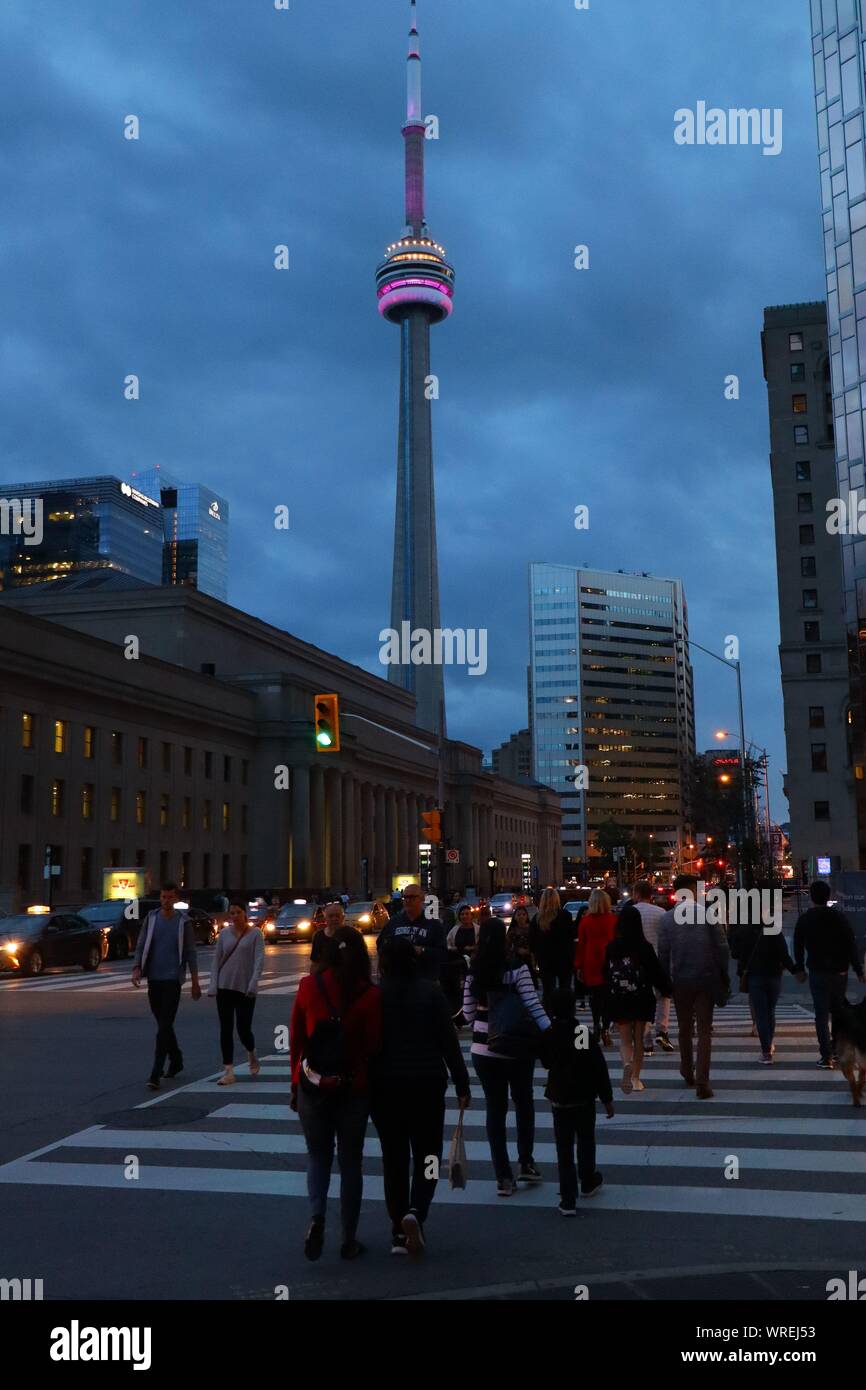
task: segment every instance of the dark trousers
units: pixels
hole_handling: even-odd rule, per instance
[[[585,1191],[591,1185],[596,1172],[596,1151],[595,1134],[596,1107],[594,1100],[567,1107],[552,1107],[559,1176],[561,1205],[573,1206],[577,1198],[578,1176],[582,1187]],[[575,1165],[575,1149],[578,1157]]]
[[[362,1170],[363,1148],[368,1116],[369,1096],[348,1090],[330,1094],[320,1094],[317,1088],[307,1089],[303,1083],[298,1088],[298,1111],[308,1151],[307,1183],[313,1216],[324,1220],[334,1155],[335,1141],[340,1171],[340,1198],[343,1241],[349,1241],[355,1238],[359,1218],[363,1186]]]
[[[181,983],[176,980],[150,980],[148,984],[148,999],[151,1011],[157,1023],[157,1029],[153,1070],[153,1076],[161,1076],[167,1059],[174,1065],[182,1065],[182,1057],[173,1026],[179,1005],[181,993]]]
[[[674,984],[673,995],[678,1025],[681,1074],[689,1082],[694,1078],[698,1085],[708,1085],[712,1046],[712,1028],[714,1008],[714,1000],[709,990],[690,984]],[[693,1029],[696,1020],[698,1037],[696,1068],[694,1060]]]
[[[607,990],[607,986],[602,984],[587,987],[593,1022],[593,1031],[597,1040],[602,1032],[607,1028],[608,1022],[605,1009]]]
[[[848,973],[809,970],[809,984],[815,1010],[815,1028],[822,1059],[828,1060],[832,1057],[835,1038],[831,1034],[831,1026],[832,1012],[844,1002]]]
[[[486,1130],[496,1179],[513,1178],[506,1136],[506,1123],[509,1089],[516,1113],[518,1156],[521,1167],[533,1162],[535,1119],[533,1092],[534,1059],[522,1060],[500,1059],[473,1054],[473,1062],[485,1095],[486,1107]]]
[[[252,1029],[252,1019],[256,1001],[255,997],[236,991],[217,988],[217,1008],[220,1025],[220,1041],[223,1065],[233,1064],[234,1048],[234,1030],[236,1024],[238,1037],[247,1052],[255,1052],[255,1041]]]
[[[441,966],[440,982],[447,999],[452,1017],[456,1016],[462,1009],[466,971],[465,960],[463,956],[455,957],[450,955]]]
[[[768,1055],[772,1047],[776,1024],[776,1006],[780,995],[782,982],[781,975],[773,976],[750,975],[747,982],[748,991],[754,1019],[763,1052]]]
[[[564,962],[541,969],[542,1000],[546,1012],[550,1013],[550,1006],[551,996],[556,989],[573,990],[574,986],[574,972],[572,964]]]
[[[402,1220],[411,1209],[422,1224],[426,1221],[436,1188],[443,1146],[446,1083],[435,1079],[417,1079],[413,1081],[383,1082],[375,1088],[371,1100],[371,1115],[379,1135],[382,1152],[385,1200],[394,1233],[400,1232]]]

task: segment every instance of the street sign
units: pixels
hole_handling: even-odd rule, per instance
[[[445,856],[446,862],[450,864],[458,864],[460,861],[460,849],[447,849]]]
[[[615,861],[618,861],[624,859],[626,854],[625,847],[620,846],[613,849],[613,857]]]
[[[62,870],[62,866],[45,864],[43,871],[43,878],[47,879],[52,876],[59,876]]]

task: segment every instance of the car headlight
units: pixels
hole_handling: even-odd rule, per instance
[[[17,953],[17,952],[21,943],[9,942],[4,944],[3,949],[8,953],[13,955]]]
[[[369,924],[371,920],[370,914],[362,914],[358,920],[362,924]]]
[[[268,932],[272,932],[276,930],[275,924],[269,921],[266,925],[265,930]]]
[[[305,919],[298,923],[298,930],[307,930],[311,927],[311,922]]]

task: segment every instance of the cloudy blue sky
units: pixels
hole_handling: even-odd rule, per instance
[[[490,629],[490,668],[484,681],[449,675],[449,732],[488,749],[526,722],[528,561],[545,560],[682,576],[694,639],[716,649],[730,633],[741,639],[749,736],[771,751],[776,815],[786,818],[773,533],[760,327],[764,305],[823,298],[807,1],[592,0],[587,13],[562,0],[421,0],[425,111],[440,118],[440,142],[428,144],[428,221],[458,270],[457,311],[434,335],[434,369],[442,380],[434,421],[444,624]],[[377,668],[378,632],[388,622],[396,451],[398,333],[377,316],[372,274],[385,246],[400,230],[406,0],[293,0],[287,13],[265,0],[7,0],[0,18],[0,173],[4,194],[1,282],[2,474],[9,480],[143,469],[155,462],[224,494],[231,502],[231,602],[370,669]],[[769,159],[757,148],[683,148],[673,142],[674,110],[696,104],[783,108],[784,151]],[[735,680],[697,655],[697,747],[708,747],[714,727],[735,727]],[[141,402],[122,400],[125,373],[141,375]],[[591,271],[574,271],[574,244],[590,245]],[[591,506],[590,532],[573,530],[575,504]],[[273,246],[288,243],[291,271],[273,270]],[[273,531],[273,507],[290,507],[291,531]],[[740,375],[740,402],[724,401],[726,374]],[[127,113],[141,119],[139,142],[122,138]]]

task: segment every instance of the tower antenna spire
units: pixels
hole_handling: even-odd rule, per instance
[[[420,233],[424,225],[424,143],[426,132],[422,111],[421,96],[421,61],[420,42],[417,25],[417,11],[416,0],[411,0],[409,43],[407,63],[407,108],[406,121],[403,130],[406,147],[406,223],[416,234]]]

